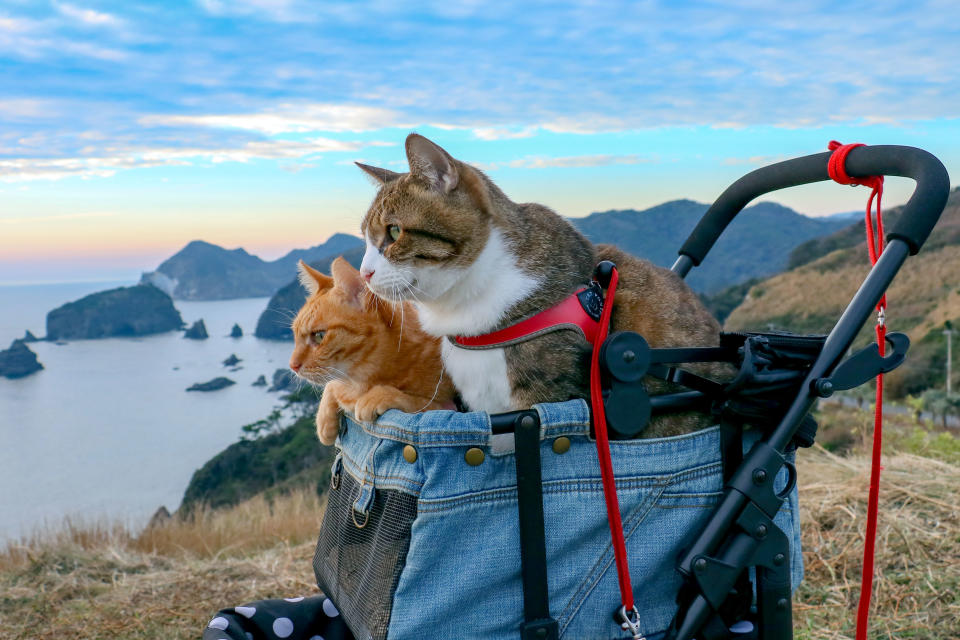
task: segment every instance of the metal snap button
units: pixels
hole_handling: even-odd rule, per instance
[[[466,462],[472,466],[478,466],[484,461],[485,455],[482,449],[474,447],[467,450],[464,457]]]
[[[567,437],[559,437],[554,440],[552,447],[553,451],[557,454],[564,454],[570,449],[571,443],[570,439]]]
[[[403,451],[403,457],[408,463],[412,463],[416,462],[418,456],[416,448],[410,444],[404,446]]]

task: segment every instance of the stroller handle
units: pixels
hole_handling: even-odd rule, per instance
[[[912,178],[916,183],[914,191],[893,230],[887,235],[888,239],[897,238],[906,242],[912,255],[917,253],[929,235],[943,211],[950,189],[949,176],[943,164],[932,154],[914,147],[889,145],[855,147],[847,156],[845,168],[851,177],[866,177],[876,175],[891,175]],[[824,152],[781,162],[758,169],[740,178],[725,190],[708,210],[679,251],[680,257],[673,269],[684,277],[692,266],[699,265],[729,223],[753,199],[766,193],[793,186],[829,180],[827,167],[831,152]]]

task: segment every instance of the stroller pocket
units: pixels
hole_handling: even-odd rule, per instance
[[[318,586],[335,602],[357,638],[385,639],[392,611],[393,595],[410,545],[410,530],[417,513],[417,499],[414,494],[394,488],[377,487],[375,475],[365,472],[359,479],[344,466],[342,457],[338,457],[333,469],[331,487],[313,563]],[[372,463],[376,448],[368,454]]]

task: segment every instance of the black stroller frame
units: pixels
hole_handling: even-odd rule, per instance
[[[792,639],[792,613],[788,539],[772,520],[796,480],[796,471],[784,454],[797,444],[812,445],[808,414],[817,399],[861,384],[901,364],[910,341],[900,333],[886,336],[893,353],[881,358],[876,343],[841,361],[907,257],[918,252],[941,215],[949,193],[949,177],[941,162],[927,151],[905,146],[865,146],[852,149],[845,164],[849,176],[891,175],[912,178],[917,184],[881,255],[829,334],[820,342],[808,365],[794,377],[789,394],[760,438],[744,457],[740,448],[739,427],[720,414],[725,484],[720,500],[705,525],[678,559],[677,570],[685,581],[678,598],[679,609],[667,633],[668,640],[719,640],[730,637],[729,623],[749,611],[755,590],[749,584],[747,568],[756,567],[756,636],[762,640]],[[718,405],[711,382],[663,364],[737,359],[736,349],[650,349],[638,334],[620,333],[609,336],[601,353],[605,403],[612,430],[621,437],[634,437],[652,413]],[[519,631],[523,640],[546,640],[558,637],[558,627],[549,610],[539,447],[540,425],[536,410],[491,415],[493,433],[515,433],[519,518],[525,623]],[[725,228],[748,203],[762,194],[789,187],[829,180],[827,166],[831,153],[825,152],[785,161],[750,172],[726,189],[714,203],[683,245],[672,270],[683,278],[702,261]],[[640,381],[648,373],[689,387],[693,390],[648,398]],[[787,489],[775,493],[773,481],[783,467],[790,473]],[[609,280],[609,269],[598,268],[598,279],[604,287]],[[634,424],[617,430],[617,414],[626,417],[619,424]]]

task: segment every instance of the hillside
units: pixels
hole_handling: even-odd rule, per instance
[[[889,376],[888,389],[894,396],[918,392],[927,387],[944,384],[946,344],[942,330],[947,320],[957,324],[960,319],[960,188],[950,194],[945,212],[919,255],[909,258],[889,289],[887,321],[891,330],[905,332],[911,337],[912,344],[906,363]],[[734,329],[773,327],[801,332],[825,332],[833,326],[868,271],[868,260],[861,221],[832,236],[806,246],[804,256],[795,260],[799,266],[752,286],[743,301],[728,317],[725,328]],[[884,216],[889,228],[900,211],[895,210]],[[872,325],[861,332],[861,342],[871,339]],[[954,380],[959,378],[955,367]]]
[[[764,202],[744,209],[727,228],[701,266],[692,271],[687,281],[697,291],[711,293],[752,278],[763,277],[782,271],[787,265],[787,259],[793,249],[805,241],[830,234],[848,225],[850,220],[843,217],[811,218],[776,203]],[[630,210],[606,211],[570,221],[593,242],[614,244],[633,254],[669,268],[676,259],[678,251],[709,206],[689,200],[675,200],[642,211]]]
[[[307,402],[308,410],[291,424],[279,430],[270,429],[268,434],[252,440],[244,439],[232,444],[215,456],[194,473],[186,490],[180,508],[184,514],[193,512],[200,504],[215,508],[236,504],[265,492],[269,498],[278,493],[284,493],[293,488],[310,487],[322,494],[329,481],[329,469],[335,450],[318,444],[314,416],[316,404]],[[317,397],[308,390],[305,395]],[[260,423],[270,423],[268,418]]]
[[[156,272],[144,274],[144,279],[169,288],[174,299],[195,300],[213,300],[270,296],[296,274],[296,263],[301,259],[310,262],[334,257],[344,252],[363,246],[361,238],[344,234],[335,234],[326,243],[307,249],[294,250],[274,261],[265,261],[241,248],[230,250],[202,241],[193,241],[159,266]]]

